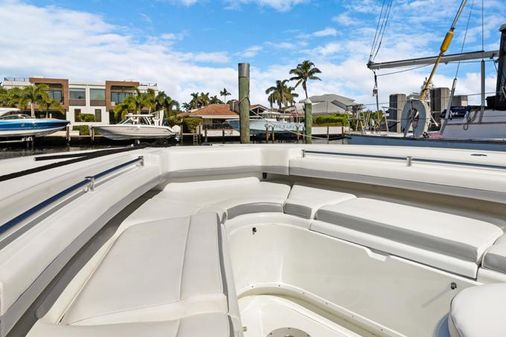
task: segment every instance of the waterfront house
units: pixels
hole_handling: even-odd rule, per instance
[[[28,78],[5,78],[1,85],[3,88],[10,89],[16,87],[22,88],[30,85],[41,84],[46,84],[49,88],[48,95],[61,104],[65,112],[65,118],[75,125],[95,123],[104,124],[109,124],[112,119],[113,111],[115,105],[120,103],[127,97],[134,94],[136,88],[141,92],[145,92],[149,89],[153,89],[156,93],[158,91],[157,84],[149,83],[142,83],[138,81],[116,81],[108,80],[104,82],[96,83],[81,81],[72,81],[68,79],[62,79],[39,77],[30,77]]]

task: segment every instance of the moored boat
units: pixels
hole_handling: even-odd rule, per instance
[[[124,120],[117,124],[91,126],[100,132],[100,134],[107,138],[114,140],[145,139],[167,139],[176,137],[178,133],[177,129],[163,125],[163,112],[158,112],[151,114],[128,114]]]
[[[25,114],[20,113],[18,109],[3,108],[0,112],[0,138],[15,138],[38,137],[50,134],[65,128],[69,123],[69,121],[49,118],[33,118]]]
[[[287,134],[296,135],[297,133],[302,134],[304,130],[304,123],[288,121],[283,114],[275,112],[269,111],[250,117],[249,122],[251,135],[256,136],[263,135],[267,132],[273,132],[277,134]],[[236,131],[240,131],[240,119],[229,119],[225,121]]]

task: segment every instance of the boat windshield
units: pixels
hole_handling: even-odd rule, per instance
[[[152,121],[151,116],[141,115],[135,116],[137,115],[130,115],[132,116],[127,116],[127,118],[119,123],[119,124],[132,125],[153,125]]]
[[[31,118],[30,116],[23,114],[10,114],[12,115],[8,115],[0,116],[0,120],[10,120],[23,119],[27,119]]]

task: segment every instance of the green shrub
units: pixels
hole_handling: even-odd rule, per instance
[[[95,122],[95,116],[96,115],[87,113],[83,113],[77,116],[76,117],[76,122]]]
[[[90,133],[89,127],[86,125],[74,125],[72,129],[75,131],[79,131],[79,135],[89,135]]]
[[[170,116],[166,119],[166,123],[171,127],[175,125],[181,125],[182,123],[182,119],[176,116]]]
[[[195,132],[198,126],[202,123],[202,119],[198,118],[195,118],[190,117],[183,119],[183,128],[184,132]]]
[[[324,115],[316,116],[313,121],[314,126],[348,126],[349,124],[349,116],[345,114],[333,114],[329,115]]]

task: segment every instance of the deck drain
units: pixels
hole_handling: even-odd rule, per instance
[[[267,337],[311,337],[310,335],[303,331],[295,328],[285,327],[286,328],[281,328],[274,330],[267,335]]]

